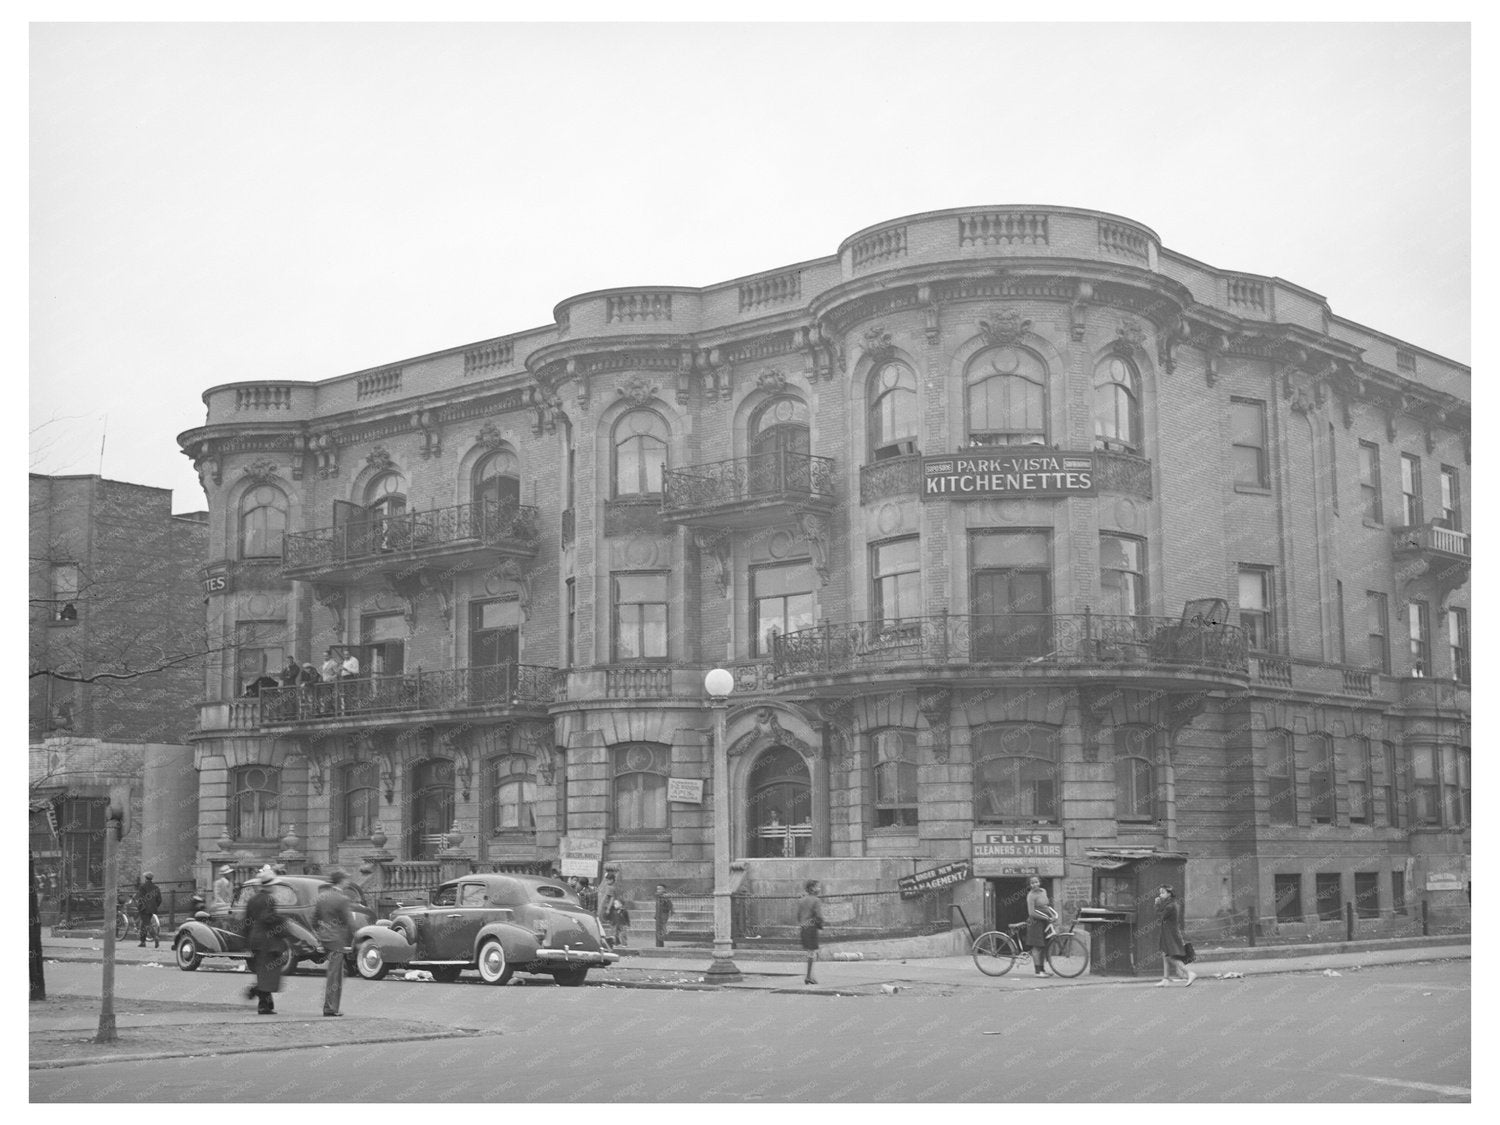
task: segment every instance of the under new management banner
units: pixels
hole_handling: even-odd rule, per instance
[[[921,499],[928,500],[1058,497],[1092,495],[1095,491],[1095,463],[1092,454],[1049,451],[998,453],[977,450],[972,454],[924,457]]]

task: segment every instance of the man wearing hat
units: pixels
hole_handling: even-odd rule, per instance
[[[259,998],[258,1014],[275,1014],[273,994],[281,989],[281,959],[287,948],[283,917],[279,913],[270,889],[276,873],[266,864],[256,878],[257,888],[246,904],[245,920],[247,927],[251,969],[256,975],[256,981],[247,991],[247,998]]]
[[[159,924],[154,926],[155,917],[161,906],[161,891],[154,883],[152,872],[146,871],[142,875],[134,896],[137,915],[140,940],[139,947],[145,948],[148,931],[152,936],[156,947],[159,947]]]
[[[341,869],[329,872],[327,884],[320,888],[313,915],[314,928],[326,955],[326,975],[323,1014],[326,1018],[341,1016],[340,1006],[342,983],[345,971],[345,955],[352,942],[354,921],[349,898],[344,889],[347,876]]]
[[[232,905],[232,895],[233,891],[231,879],[233,872],[233,866],[225,865],[218,868],[218,877],[213,885],[213,899],[211,913],[216,918],[227,916],[230,912]]]

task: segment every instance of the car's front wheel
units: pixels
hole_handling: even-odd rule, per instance
[[[372,941],[366,940],[355,953],[355,963],[358,974],[366,980],[377,981],[383,979],[390,969],[379,947]]]
[[[495,939],[490,939],[480,948],[478,958],[478,970],[482,979],[488,984],[503,985],[509,982],[513,974],[501,943]]]
[[[578,987],[584,984],[589,970],[587,966],[565,970],[559,970],[553,974],[558,985],[566,987]]]
[[[203,957],[194,938],[190,935],[185,935],[178,940],[175,949],[175,959],[180,970],[187,972],[195,971],[200,967]]]

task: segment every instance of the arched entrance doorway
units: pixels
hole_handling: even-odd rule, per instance
[[[809,769],[800,754],[788,747],[777,745],[764,750],[751,766],[747,788],[748,808],[746,822],[749,828],[749,852],[752,857],[802,857],[809,854],[812,840],[812,790]]]
[[[415,860],[436,860],[439,851],[445,847],[445,835],[454,823],[454,770],[452,761],[443,757],[418,761],[412,768],[410,797],[408,804],[408,858]]]

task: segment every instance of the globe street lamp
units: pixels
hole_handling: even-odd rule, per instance
[[[728,698],[735,685],[734,677],[726,669],[716,668],[705,675],[704,687],[710,697],[715,719],[714,732],[712,780],[714,804],[714,915],[713,958],[704,978],[711,983],[731,983],[744,979],[732,959],[730,879],[730,804],[725,725]]]

